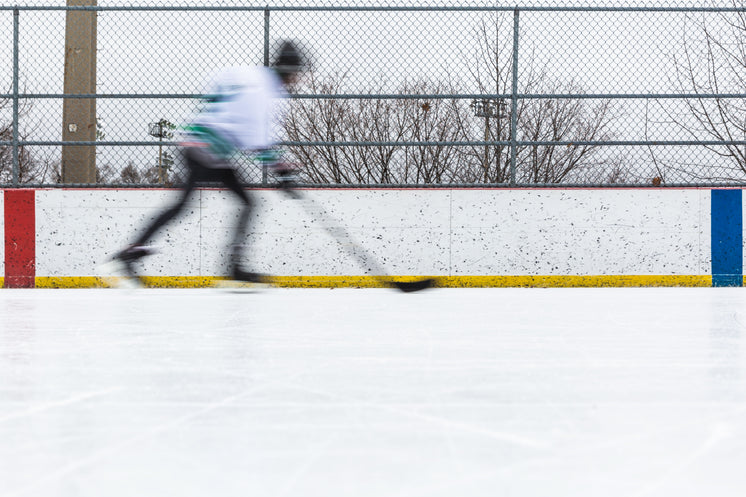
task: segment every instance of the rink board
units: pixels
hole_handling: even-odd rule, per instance
[[[315,189],[304,192],[319,204],[392,275],[406,279],[434,275],[441,286],[463,287],[516,286],[741,286],[743,282],[743,203],[740,189],[462,189]],[[17,215],[33,219],[32,250],[25,250],[23,258],[32,253],[32,283],[37,287],[92,287],[108,285],[99,266],[132,239],[146,223],[177,198],[178,191],[165,189],[40,189],[33,192],[31,211],[17,206],[18,190],[6,190],[2,197],[4,246],[1,260],[4,286],[17,286],[18,246],[9,252],[9,240],[29,240],[29,233],[15,234],[29,224],[14,222]],[[272,190],[251,190],[256,205],[248,238],[247,265],[253,270],[276,275],[275,284],[293,287],[374,287],[382,285],[369,269],[347,254],[344,247],[325,230],[328,220],[305,210],[303,202],[291,200]],[[227,272],[226,248],[238,217],[237,206],[230,193],[216,188],[197,190],[183,215],[151,240],[161,251],[144,262],[142,272],[150,286],[179,287],[211,286]]]

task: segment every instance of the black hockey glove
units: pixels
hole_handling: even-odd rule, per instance
[[[300,194],[294,189],[297,185],[297,170],[292,165],[285,163],[276,163],[272,168],[272,172],[278,181],[278,185],[281,190],[292,198],[300,199]]]
[[[297,183],[297,173],[296,168],[289,164],[281,161],[281,155],[277,149],[266,149],[257,153],[256,156],[267,172],[272,174],[277,180],[278,188],[285,193],[294,198],[301,198],[294,189]]]

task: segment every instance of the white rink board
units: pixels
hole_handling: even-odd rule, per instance
[[[452,236],[452,275],[626,275],[685,275],[708,274],[710,269],[710,190],[687,190],[577,189],[573,190],[454,190],[453,195]]]
[[[315,199],[385,266],[392,275],[645,275],[685,275],[710,274],[710,190],[690,189],[547,190],[471,189],[331,189],[305,192]],[[93,276],[99,274],[98,265],[135,238],[140,229],[178,197],[178,192],[167,190],[53,190],[37,190],[37,276]],[[324,229],[320,219],[305,212],[300,201],[290,200],[273,190],[250,191],[256,204],[248,240],[248,267],[279,276],[368,275]],[[151,240],[162,252],[144,261],[144,276],[218,276],[225,273],[228,243],[237,218],[237,203],[227,191],[207,189],[196,192],[184,214]]]
[[[307,192],[308,196],[324,208],[359,243],[374,255],[393,274],[448,274],[448,261],[450,192],[445,190],[400,192],[375,190],[325,190]],[[248,264],[256,270],[282,276],[355,275],[365,274],[365,270],[356,262],[326,230],[324,219],[312,213],[319,211],[311,205],[312,212],[305,211],[302,201],[290,200],[272,191],[262,191],[253,196],[257,199],[256,212],[251,221],[251,233],[248,243]],[[203,202],[202,230],[202,258],[210,268],[224,267],[223,249],[229,242],[237,213],[233,209],[229,193],[210,194]]]
[[[164,190],[38,190],[36,197],[36,276],[87,276],[99,274],[98,267],[135,236],[148,220],[157,215],[178,197],[175,191]],[[160,257],[157,266],[147,268],[148,273],[161,274],[195,275],[199,269],[198,218],[200,195],[195,195],[185,212],[194,212],[175,221],[162,231],[155,240],[169,251],[168,257]]]

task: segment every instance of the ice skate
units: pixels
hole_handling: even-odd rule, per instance
[[[248,283],[268,283],[268,276],[258,273],[247,271],[243,269],[238,265],[233,265],[231,269],[230,278],[236,281]]]
[[[131,246],[114,255],[110,261],[102,266],[104,270],[115,277],[110,282],[113,286],[125,288],[136,288],[144,286],[142,280],[135,267],[135,263],[144,257],[152,254],[156,251],[151,247],[145,246]]]
[[[233,264],[229,272],[228,278],[216,280],[214,286],[218,288],[226,289],[234,292],[243,293],[251,293],[267,286],[270,282],[269,276],[263,274],[244,270],[239,265]]]

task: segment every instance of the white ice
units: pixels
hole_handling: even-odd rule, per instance
[[[248,294],[206,289],[139,290],[0,290],[0,496],[57,497],[253,497],[567,496],[580,497],[652,496],[743,497],[746,487],[746,288],[614,288],[610,289],[436,289],[411,295],[380,289],[272,289]]]

